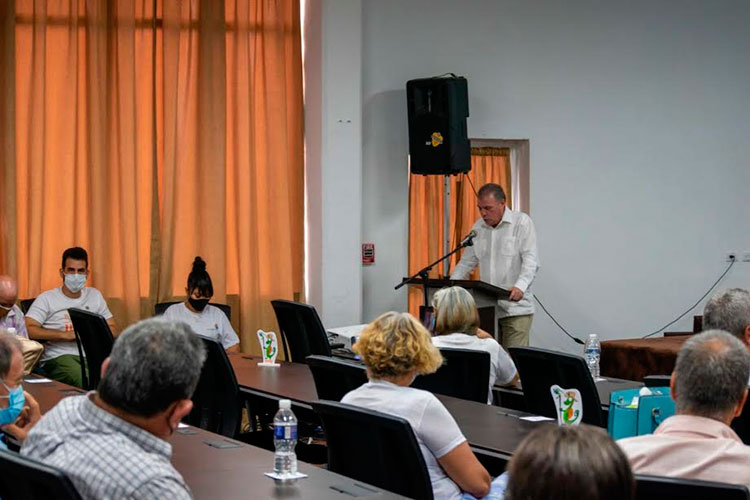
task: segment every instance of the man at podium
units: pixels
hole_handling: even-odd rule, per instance
[[[535,228],[531,218],[525,213],[512,210],[506,206],[506,196],[501,186],[492,182],[481,187],[478,192],[478,207],[481,217],[475,223],[471,229],[477,233],[472,246],[466,247],[460,260],[451,275],[451,279],[466,279],[473,269],[479,264],[480,280],[510,291],[509,300],[499,300],[497,306],[498,322],[497,337],[504,348],[529,345],[529,334],[534,311],[533,297],[530,288],[539,267],[538,260]]]

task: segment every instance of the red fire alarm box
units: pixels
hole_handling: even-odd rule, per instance
[[[375,245],[372,243],[362,243],[362,261],[363,265],[370,265],[375,263]]]

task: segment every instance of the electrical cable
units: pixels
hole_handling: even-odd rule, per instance
[[[732,257],[729,265],[726,269],[721,275],[711,286],[705,294],[694,304],[687,310],[682,314],[672,321],[661,328],[640,338],[644,339],[648,338],[659,333],[668,327],[675,323],[686,315],[702,302],[726,275],[735,263],[736,261],[736,257]]]
[[[478,193],[469,175],[465,172],[462,174],[467,178],[476,197],[478,200]]]
[[[579,344],[584,345],[584,342],[580,339],[570,334],[551,314],[542,303],[539,298],[535,293],[533,296],[542,309],[563,332],[574,341]]]

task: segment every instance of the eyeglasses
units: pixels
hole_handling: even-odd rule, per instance
[[[9,306],[4,304],[0,304],[0,309],[4,310],[9,311],[13,308],[14,304],[9,305]]]

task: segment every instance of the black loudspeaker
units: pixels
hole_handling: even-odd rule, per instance
[[[411,172],[415,174],[432,175],[436,174],[443,175],[467,172],[471,169],[470,154],[470,144],[467,134],[466,118],[469,116],[467,80],[462,77],[451,76],[409,80],[406,85],[408,108],[409,146]]]

